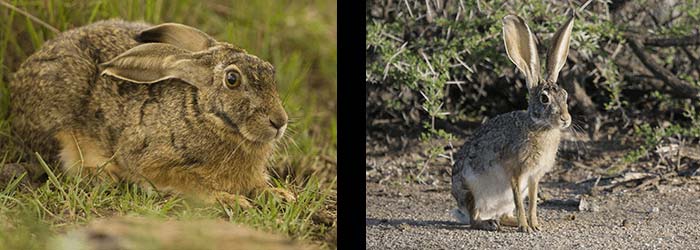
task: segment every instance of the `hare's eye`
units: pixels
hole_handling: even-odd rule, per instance
[[[548,104],[550,102],[549,97],[545,94],[541,94],[540,96],[540,100],[542,104]]]
[[[240,75],[235,71],[230,71],[226,73],[226,78],[224,82],[226,87],[230,89],[237,87],[239,84],[240,86]]]

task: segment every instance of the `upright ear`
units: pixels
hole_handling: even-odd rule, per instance
[[[101,75],[108,75],[131,82],[149,84],[168,79],[178,79],[188,83],[194,86],[200,86],[203,82],[208,80],[211,74],[206,66],[192,59],[192,52],[179,48],[169,44],[159,43],[149,43],[137,46],[117,56],[111,60],[100,65],[101,69]]]
[[[573,24],[573,13],[570,18],[566,21],[562,27],[556,32],[552,38],[551,46],[548,51],[547,55],[547,59],[546,66],[548,75],[546,80],[553,83],[556,82],[560,71],[562,69],[566,62],[569,50],[570,40]]]
[[[503,37],[507,53],[509,58],[517,67],[520,71],[524,73],[527,79],[527,86],[530,90],[539,83],[540,72],[540,67],[536,45],[534,38],[528,26],[523,19],[515,15],[508,15],[503,18]]]
[[[215,42],[217,41],[205,33],[192,27],[175,23],[167,23],[158,25],[142,31],[135,37],[136,40],[143,43],[167,43],[175,46],[184,49],[194,52],[205,50],[217,43]]]

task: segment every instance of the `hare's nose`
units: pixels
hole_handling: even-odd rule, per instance
[[[287,117],[285,116],[271,116],[269,119],[271,125],[275,128],[279,130],[280,129],[287,124]]]
[[[560,116],[560,121],[565,127],[569,125],[571,121],[571,116],[568,114],[564,114]]]
[[[567,121],[571,119],[571,116],[568,114],[564,114],[561,118],[562,120]]]
[[[284,122],[280,120],[276,120],[271,118],[269,121],[270,121],[270,123],[274,128],[279,129],[287,122]]]

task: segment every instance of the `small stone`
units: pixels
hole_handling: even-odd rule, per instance
[[[540,200],[545,201],[552,200],[553,196],[548,193],[541,193],[539,196],[539,198]]]
[[[596,212],[599,210],[598,206],[595,205],[589,202],[583,197],[581,197],[579,201],[579,205],[578,207],[579,211],[589,211]]]
[[[581,197],[580,201],[579,199],[579,203],[578,207],[579,211],[587,211],[589,208],[589,203],[584,199],[586,198]]]
[[[659,212],[659,208],[657,207],[653,207],[649,209],[648,212],[651,213],[655,213]]]
[[[625,227],[629,227],[630,225],[630,224],[629,220],[625,219],[622,221],[622,226]]]

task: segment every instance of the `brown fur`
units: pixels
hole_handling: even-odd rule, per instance
[[[68,173],[78,173],[77,169],[94,173],[99,168],[110,177],[155,185],[159,189],[210,197],[219,192],[248,195],[268,188],[266,166],[275,139],[279,138],[286,128],[287,118],[276,90],[273,66],[233,45],[216,41],[195,28],[173,24],[153,27],[148,24],[110,20],[67,31],[48,41],[22,64],[10,84],[13,132],[25,141],[27,148],[38,152],[51,163],[59,161]],[[231,69],[239,73],[240,84],[233,89],[226,86],[226,76]]]

